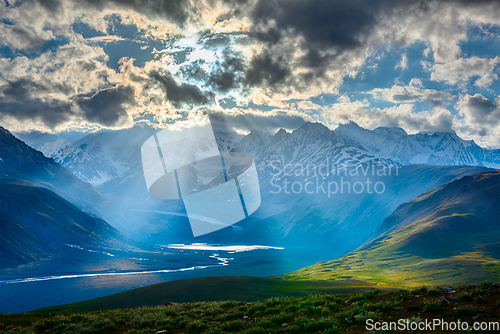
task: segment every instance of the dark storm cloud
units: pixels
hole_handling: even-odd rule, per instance
[[[250,131],[256,130],[271,133],[281,128],[288,129],[296,129],[306,122],[303,116],[284,112],[252,113],[238,114],[213,112],[215,113],[209,113],[210,120],[214,130],[218,131],[227,132],[236,129],[242,129]]]
[[[33,99],[21,101],[7,101],[0,97],[0,119],[6,117],[11,117],[19,121],[36,121],[44,124],[50,128],[54,128],[56,126],[69,120],[72,117],[71,104],[62,102],[49,103],[39,99]]]
[[[165,93],[167,98],[174,106],[179,107],[183,104],[198,105],[203,105],[214,101],[214,97],[213,93],[203,93],[197,86],[183,83],[179,85],[170,73],[165,71],[161,73],[158,71],[153,71],[149,74],[151,81],[146,86],[154,84],[161,88]]]
[[[54,101],[48,102],[37,97],[37,95],[57,91],[67,93],[70,89],[61,85],[50,85],[46,83],[38,83],[28,79],[23,78],[13,81],[9,81],[0,87],[0,118],[7,116],[23,121],[36,120],[52,128],[63,122],[67,121],[71,115],[70,103],[59,101]]]
[[[259,0],[252,14],[253,24],[252,36],[265,43],[271,48],[288,37],[294,38],[302,37],[300,48],[305,52],[300,62],[301,67],[315,68],[327,66],[329,59],[333,59],[340,53],[361,47],[366,43],[366,38],[371,32],[377,21],[377,17],[381,6],[392,6],[392,2],[387,1],[383,3],[378,1],[360,1],[300,0],[287,1],[281,0]],[[330,50],[330,55],[321,55],[319,51]],[[268,22],[274,22],[270,26]]]
[[[272,57],[270,53],[266,51],[253,57],[250,62],[250,66],[245,75],[246,83],[250,86],[256,86],[264,84],[269,86],[273,86],[284,81],[290,74],[290,69],[286,65],[285,60],[280,55],[275,61]]]
[[[106,126],[112,126],[119,123],[123,120],[127,118],[128,114],[123,104],[128,104],[133,103],[134,92],[131,87],[120,86],[112,89],[103,90],[90,97],[79,97],[76,102],[82,111],[82,116],[88,121]]]
[[[476,94],[473,96],[464,96],[459,103],[459,107],[464,115],[470,119],[473,122],[477,124],[488,125],[495,125],[500,124],[500,99],[492,101],[485,97],[480,94]]]
[[[430,11],[436,1],[426,0],[411,0],[407,1],[387,0],[374,1],[360,0],[343,1],[339,0],[258,0],[251,10],[249,16],[253,23],[250,32],[250,36],[263,43],[274,56],[280,52],[288,52],[278,48],[285,43],[294,42],[293,47],[300,50],[304,55],[293,65],[311,69],[310,75],[319,77],[325,72],[321,70],[330,66],[332,60],[349,51],[364,51],[369,45],[372,34],[377,32],[377,28],[390,21],[393,17],[409,15],[413,12],[418,12],[424,15]],[[478,7],[483,5],[498,3],[498,1],[468,1],[464,0],[456,3],[462,6]],[[405,44],[404,37],[397,37],[392,35],[378,37],[396,44]],[[311,79],[306,76],[301,79]],[[454,0],[449,3],[454,4]]]
[[[237,80],[235,72],[232,72],[219,68],[213,72],[209,77],[208,84],[213,87],[217,90],[221,92],[227,92],[231,89],[235,87]]]
[[[220,92],[225,93],[232,89],[239,87],[240,82],[242,74],[245,69],[245,65],[240,55],[236,55],[226,51],[223,54],[223,61],[216,64],[217,68],[211,72],[208,78],[207,84],[215,90]]]
[[[46,82],[35,82],[29,79],[25,78],[20,78],[20,79],[9,81],[5,84],[0,87],[0,92],[3,96],[7,98],[11,98],[19,101],[32,98],[36,95],[42,93],[55,92],[59,92],[65,94],[71,94],[72,88],[63,84],[54,83]]]
[[[239,74],[233,71],[227,71],[222,68],[216,72],[217,77],[211,77],[211,83],[221,86],[222,90],[234,88],[234,82],[242,81],[244,88],[263,87],[273,90],[289,89],[293,87],[300,89],[312,83],[313,79],[322,77],[330,62],[339,54],[345,51],[361,47],[376,22],[376,14],[371,1],[366,2],[352,1],[348,2],[320,0],[259,0],[248,14],[253,23],[248,37],[263,43],[264,47],[262,51],[251,58],[241,78],[236,78]],[[303,55],[291,63],[290,54],[282,46],[291,41],[296,41],[293,50],[299,49]],[[307,72],[302,72],[297,78],[293,78],[293,70],[297,67],[307,68]],[[231,12],[220,18],[222,20],[244,14],[237,12]],[[321,51],[330,51],[326,53]]]
[[[397,7],[409,6],[412,2],[384,1],[374,1],[302,0],[259,0],[253,9],[250,15],[253,25],[250,32],[250,36],[264,44],[264,50],[252,59],[246,77],[249,86],[271,85],[294,86],[300,90],[313,83],[313,79],[323,77],[326,71],[339,56],[349,51],[356,51],[363,52],[368,46],[368,38],[385,12],[391,12]],[[291,63],[288,53],[298,50],[303,54]],[[298,67],[308,70],[291,79],[293,70]],[[338,60],[340,66],[345,60]]]
[[[263,41],[273,44],[279,42],[288,32],[303,36],[308,46],[321,48],[330,47],[352,48],[360,46],[364,37],[370,32],[370,28],[376,23],[374,1],[355,1],[307,0],[291,1],[278,0],[272,1],[260,0],[257,4],[252,15],[255,26],[254,32],[256,37]],[[268,29],[264,28],[270,20],[275,21],[275,27]]]
[[[133,102],[133,88],[121,86],[104,90],[90,96],[76,95],[65,100],[49,99],[42,99],[37,96],[57,92],[68,94],[73,92],[70,88],[63,85],[55,84],[37,83],[27,79],[20,79],[16,81],[10,82],[0,87],[0,119],[4,117],[11,117],[21,121],[35,120],[51,128],[75,118],[81,118],[88,122],[105,126],[111,126],[119,124],[128,117],[124,104]],[[79,109],[74,107],[78,105]]]
[[[479,119],[485,119],[493,113],[499,107],[495,103],[480,95],[476,93],[476,95],[469,97],[467,102],[468,106],[472,109]]]
[[[131,0],[82,0],[82,1],[75,2],[83,7],[92,7],[101,11],[110,8],[119,8],[132,10],[145,15],[151,18],[166,18],[175,23],[181,26],[183,26],[189,18],[192,7],[190,1],[186,0],[147,0],[143,1]],[[62,8],[61,4],[63,0],[37,0],[41,5],[51,13],[56,13]]]

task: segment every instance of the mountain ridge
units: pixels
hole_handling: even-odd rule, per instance
[[[58,251],[57,247],[41,236],[31,231],[23,225],[1,211],[0,212],[0,225],[2,233],[0,233],[0,268],[8,268],[32,262],[49,258]]]
[[[101,249],[128,249],[133,246],[127,238],[107,223],[99,218],[91,216],[48,189],[12,179],[0,178],[0,213],[1,237],[0,252],[2,256],[2,267],[11,267],[21,264],[25,264],[58,254],[62,245],[76,244],[80,247],[89,247]]]
[[[0,177],[11,178],[49,189],[89,214],[97,216],[123,231],[130,231],[131,226],[136,226],[142,223],[141,218],[135,216],[113,199],[96,189],[91,185],[83,181],[61,165],[57,163],[51,158],[47,158],[40,152],[30,147],[0,126]]]
[[[291,140],[312,140],[332,149],[356,152],[356,156],[365,156],[371,160],[400,165],[415,164],[484,166],[494,168],[500,168],[500,149],[490,150],[480,147],[472,140],[463,140],[454,133],[427,133],[407,134],[404,129],[396,127],[379,127],[372,130],[364,129],[352,121],[346,124],[340,124],[335,130],[331,130],[321,123],[307,122],[298,128],[290,132],[280,129],[274,135],[255,130],[244,136],[233,133],[216,131],[215,135],[220,151],[241,151],[251,154],[257,161],[271,158],[270,146],[277,150]],[[99,188],[109,189],[109,184],[119,184],[133,175],[140,160],[140,147],[145,140],[158,130],[141,123],[127,130],[97,132],[85,136],[79,135],[70,143],[59,136],[49,135],[30,136],[29,134],[17,134],[34,148],[39,149],[47,156],[53,158],[83,180],[92,183]],[[87,166],[77,163],[82,159],[86,161]],[[72,138],[66,133],[65,137]]]
[[[382,224],[388,232],[350,253],[334,261],[325,261],[286,275],[287,279],[334,279],[345,276],[368,281],[395,284],[458,284],[500,280],[498,265],[500,258],[500,190],[500,171],[491,171],[468,175],[436,188],[399,206]]]

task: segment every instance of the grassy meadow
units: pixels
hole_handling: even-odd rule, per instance
[[[40,311],[17,314],[4,314],[0,316],[1,324],[0,330],[4,333],[125,333],[130,334],[203,333],[207,334],[234,333],[256,334],[279,333],[366,333],[366,320],[395,322],[402,318],[409,323],[438,318],[450,322],[459,319],[472,325],[474,321],[489,322],[498,322],[500,311],[500,284],[485,283],[477,285],[429,288],[420,286],[409,290],[402,289],[387,292],[377,289],[362,293],[332,294],[311,294],[303,296],[276,297],[252,302],[228,300],[221,301],[183,303],[168,303],[164,305],[85,312],[60,311],[56,312]],[[393,333],[390,331],[381,331],[377,333]],[[481,333],[493,333],[496,331],[484,331]],[[445,333],[448,331],[437,331],[436,333]]]

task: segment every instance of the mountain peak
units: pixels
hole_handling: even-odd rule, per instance
[[[246,136],[257,137],[268,137],[269,135],[260,130],[251,130],[249,134]]]
[[[281,128],[280,128],[278,132],[277,131],[275,135],[274,136],[274,137],[279,138],[286,136],[288,133],[285,129]]]
[[[300,126],[297,130],[302,129],[325,129],[329,130],[325,125],[319,122],[305,122],[304,124]]]
[[[306,122],[300,127],[292,132],[293,137],[310,138],[307,140],[314,140],[327,141],[331,140],[334,135],[333,131],[321,123],[314,122]]]
[[[6,134],[11,135],[12,135],[9,131],[1,126],[0,127],[0,131]]]
[[[359,129],[364,129],[361,127],[355,122],[351,120],[349,120],[349,122],[343,124],[339,124],[338,127],[344,128]]]
[[[455,131],[451,130],[449,131],[421,131],[416,134],[419,135],[428,135],[443,136],[448,135],[453,136],[457,136]]]
[[[397,127],[377,127],[377,128],[372,131],[374,132],[383,135],[394,134],[392,135],[403,136],[407,136],[408,134],[403,128]]]

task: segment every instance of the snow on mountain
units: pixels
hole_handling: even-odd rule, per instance
[[[33,145],[33,147],[43,153],[46,157],[51,158],[58,163],[64,166],[81,179],[92,184],[92,185],[97,186],[121,174],[126,169],[122,165],[111,159],[110,154],[104,152],[99,142],[94,142],[90,144],[83,144],[78,147],[74,147],[73,145],[61,138],[57,138],[54,142],[45,142],[39,145]]]
[[[289,133],[282,129],[273,136],[260,132],[252,132],[240,141],[233,150],[245,152],[250,154],[255,158],[257,169],[263,174],[272,174],[274,178],[279,178],[285,174],[298,169],[308,168],[313,169],[323,166],[330,171],[352,167],[367,163],[389,165],[399,165],[399,161],[384,158],[369,152],[359,145],[355,144],[352,140],[343,138],[320,123],[306,123],[299,128]]]
[[[273,135],[254,130],[245,136],[232,132],[222,132],[218,131],[214,133],[219,150],[246,152],[253,156],[259,171],[269,173],[274,168],[287,166],[288,170],[309,165],[321,166],[327,163],[341,169],[368,163],[388,165],[426,164],[437,165],[464,165],[500,168],[500,150],[485,150],[472,141],[466,141],[451,133],[421,133],[409,135],[403,129],[395,127],[379,127],[372,131],[363,128],[352,122],[338,126],[334,131],[319,123],[306,123],[290,133],[282,129]],[[51,135],[21,136],[28,144],[67,168],[81,179],[117,196],[121,193],[129,193],[132,197],[135,191],[125,191],[132,186],[137,187],[140,183],[144,183],[140,155],[140,149],[142,142],[159,130],[143,123],[128,129],[116,131],[106,130],[77,137],[71,141],[65,139],[76,137],[69,135]],[[147,191],[141,191],[141,197],[147,197]]]
[[[68,169],[81,179],[97,187],[122,175],[140,161],[140,148],[143,142],[150,136],[158,131],[147,124],[140,123],[131,128],[116,131],[108,130],[103,130],[92,133],[63,132],[57,135],[33,133],[20,133],[16,135],[30,146],[40,151],[47,157],[51,158]]]
[[[495,161],[500,160],[500,156],[498,152],[485,150],[478,146],[473,140],[467,141],[460,138],[454,133],[446,133],[438,132],[430,134],[428,133],[421,133],[409,135],[401,128],[389,127],[381,127],[377,128],[372,131],[359,127],[355,122],[340,125],[334,132],[343,138],[351,140],[364,148],[371,153],[383,157],[399,161],[402,165],[411,164],[456,165],[485,166],[485,162],[491,166],[495,165]],[[488,156],[487,160],[484,156]],[[500,164],[495,167],[500,167]]]
[[[104,193],[116,198],[120,198],[122,201],[131,205],[136,205],[138,201],[141,201],[143,206],[158,206],[165,205],[164,201],[155,199],[149,196],[144,178],[140,149],[143,142],[144,141],[129,145],[128,152],[129,155],[127,159],[128,167],[124,172],[108,181],[101,184],[98,188]],[[240,141],[242,136],[233,132],[224,132],[216,131],[214,134],[219,151],[229,151],[233,149],[236,144]]]
[[[241,139],[244,136],[233,132],[227,132],[215,131],[214,134],[218,147],[219,151],[226,152],[228,152],[232,150],[235,146]]]
[[[487,167],[500,169],[500,149],[496,149],[492,150],[485,150],[484,153],[484,160],[483,164]]]
[[[71,151],[75,151],[76,149],[72,147],[72,145],[61,138],[57,138],[57,140],[53,142],[47,142],[43,143],[36,148],[40,151],[47,157],[51,157],[55,160],[64,160],[65,156]]]
[[[248,135],[242,138],[235,146],[232,150],[239,152],[244,152],[250,154],[255,159],[259,157],[268,147],[270,143],[273,136],[268,134],[261,131],[251,131]]]

